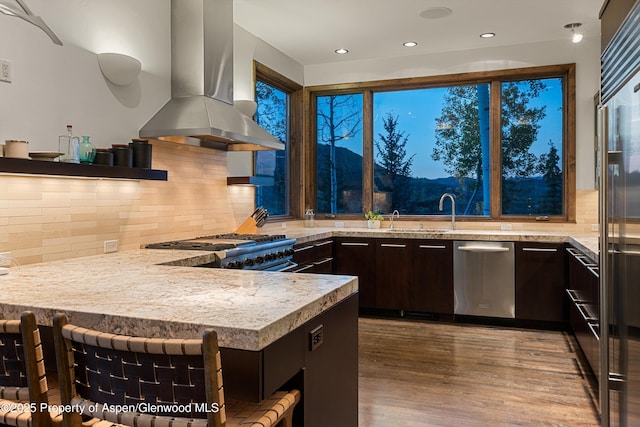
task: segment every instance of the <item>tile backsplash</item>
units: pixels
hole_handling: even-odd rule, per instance
[[[230,187],[226,186],[227,168],[227,152],[157,141],[153,141],[153,169],[168,170],[169,181],[144,181],[7,174],[1,175],[0,196],[0,252],[11,251],[14,264],[26,264],[103,253],[105,240],[118,240],[120,250],[138,248],[141,244],[232,231],[253,209],[254,190],[249,187]]]
[[[11,251],[13,262],[19,265],[104,253],[104,240],[119,240],[119,250],[134,249],[148,243],[233,231],[254,209],[254,191],[252,187],[227,186],[227,152],[157,141],[153,141],[153,168],[168,171],[169,181],[148,181],[0,174],[0,252]],[[598,223],[598,202],[597,191],[578,191],[576,203],[577,220],[575,224],[551,223],[509,223],[513,230],[565,231],[569,233],[590,233],[594,224]],[[499,229],[505,224],[492,222],[465,222],[464,227],[470,229]],[[284,232],[279,224],[270,224],[265,230]],[[360,221],[346,221],[345,226],[361,226]]]

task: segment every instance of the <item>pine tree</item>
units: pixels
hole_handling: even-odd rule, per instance
[[[384,171],[384,175],[379,189],[388,192],[392,194],[391,211],[396,209],[400,211],[409,209],[408,202],[412,199],[411,193],[407,187],[411,173],[411,167],[415,153],[407,158],[406,147],[409,136],[403,131],[398,131],[398,123],[399,117],[388,112],[383,120],[383,124],[386,134],[379,133],[380,140],[373,141],[378,151],[378,158]]]

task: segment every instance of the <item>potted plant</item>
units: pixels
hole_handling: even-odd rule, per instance
[[[368,228],[372,229],[375,228],[380,228],[380,223],[383,219],[383,216],[379,213],[374,212],[372,211],[368,211],[365,215],[365,219],[367,219],[367,224]]]

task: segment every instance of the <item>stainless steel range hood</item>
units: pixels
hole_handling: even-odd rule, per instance
[[[171,87],[172,97],[139,131],[140,137],[157,139],[186,144],[232,151],[283,150],[284,145],[252,120],[238,111],[233,105],[233,0],[171,0],[171,40],[172,66]]]

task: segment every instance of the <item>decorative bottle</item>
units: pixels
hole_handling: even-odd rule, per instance
[[[79,163],[79,148],[80,142],[78,137],[72,135],[72,125],[67,125],[67,134],[59,137],[59,152],[61,153],[60,160],[61,162],[74,163]]]
[[[313,210],[311,209],[307,209],[304,216],[304,226],[307,227],[314,227],[314,221],[315,215]]]
[[[93,163],[96,153],[96,149],[93,143],[90,142],[90,136],[82,136],[83,140],[79,146],[79,159],[80,163],[90,164]]]

